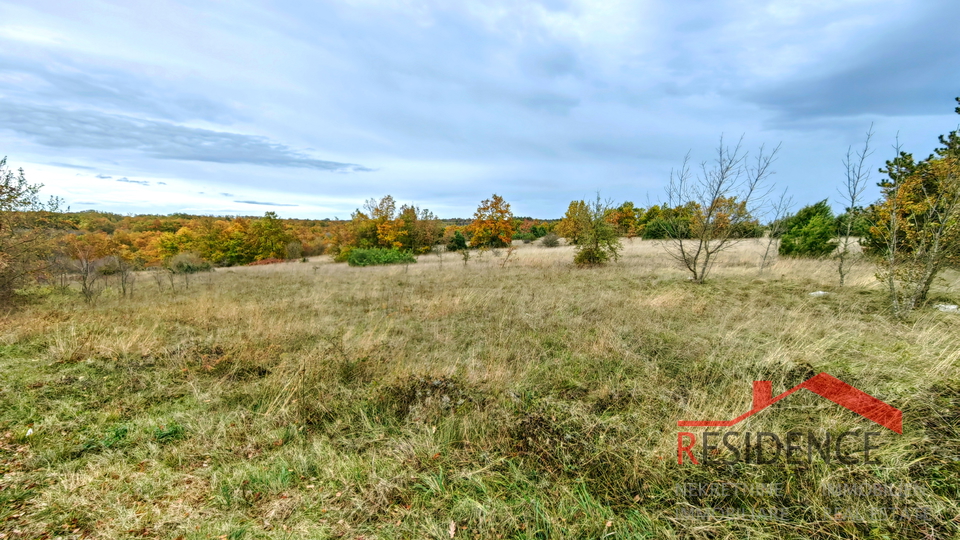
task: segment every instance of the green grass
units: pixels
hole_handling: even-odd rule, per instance
[[[413,267],[363,268],[327,264],[224,269],[170,286],[140,276],[133,299],[119,299],[109,289],[91,306],[72,294],[52,294],[0,319],[0,531],[25,537],[178,538],[451,538],[604,538],[957,538],[960,437],[960,316],[925,310],[906,323],[893,322],[868,266],[860,266],[849,287],[838,290],[829,262],[785,260],[758,277],[753,244],[727,255],[708,284],[695,286],[650,242],[633,241],[617,266],[577,269],[570,248],[521,247],[507,265],[492,255],[464,266],[458,257],[424,257]],[[750,408],[752,380],[771,380],[777,393],[823,370],[904,410],[904,435],[881,434],[880,466],[795,465],[677,466],[676,420],[735,416]],[[825,482],[918,482],[924,489],[908,503],[931,507],[933,519],[857,523],[827,518],[823,511],[837,501],[820,489]],[[870,423],[805,391],[737,427],[745,431],[869,429]],[[780,482],[789,488],[782,497],[738,494],[706,499],[676,493],[677,483]],[[786,506],[788,520],[692,519],[679,515],[698,504],[744,509]],[[935,291],[939,298],[956,301],[954,274]],[[807,296],[817,289],[834,293],[820,299]]]

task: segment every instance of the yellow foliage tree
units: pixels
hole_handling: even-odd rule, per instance
[[[481,202],[474,215],[474,220],[468,227],[468,231],[473,235],[470,240],[470,245],[474,247],[505,247],[511,244],[514,231],[514,219],[510,208],[510,204],[497,194],[493,194],[491,198]]]
[[[566,213],[560,223],[554,229],[555,234],[564,238],[571,244],[578,244],[585,233],[585,228],[584,224],[589,221],[589,214],[586,202],[582,200],[570,202]]]

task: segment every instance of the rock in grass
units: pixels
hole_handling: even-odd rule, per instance
[[[944,312],[948,312],[957,313],[960,308],[958,305],[942,304],[937,304],[932,307],[938,310]]]
[[[825,296],[830,294],[829,292],[823,291],[817,291],[809,293],[809,296],[816,297],[820,297]]]

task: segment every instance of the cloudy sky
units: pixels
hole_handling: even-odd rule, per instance
[[[469,216],[480,200],[496,192],[512,203],[515,215],[561,217],[569,201],[595,194],[645,205],[662,200],[669,173],[689,151],[694,161],[709,159],[720,136],[743,138],[747,148],[783,143],[774,180],[802,203],[836,197],[844,152],[875,124],[875,167],[890,155],[897,132],[906,150],[925,156],[935,147],[937,135],[957,128],[954,97],[960,95],[960,3],[955,0],[681,0],[512,0],[481,2],[449,0],[250,1],[0,1],[0,155],[73,207],[126,213],[173,212],[256,215],[271,210],[288,217],[345,217],[365,199],[386,194],[427,207],[442,217]]]

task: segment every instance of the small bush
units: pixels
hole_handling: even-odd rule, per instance
[[[374,248],[372,249],[353,249],[349,251],[347,262],[350,266],[364,266],[394,264],[400,264],[415,263],[416,259],[411,253],[394,249],[388,249]]]
[[[116,259],[112,257],[106,257],[99,261],[99,264],[96,270],[99,274],[106,276],[111,276],[120,273],[120,267]]]
[[[584,247],[577,252],[574,258],[574,263],[581,266],[592,265],[600,265],[606,263],[609,259],[608,253],[602,249],[597,249],[590,247]]]
[[[549,233],[543,237],[541,242],[543,246],[549,248],[558,247],[560,244],[559,240],[559,236],[553,233]]]
[[[350,247],[341,247],[334,257],[334,262],[347,262],[349,258],[351,251],[356,248]]]
[[[302,243],[298,241],[291,241],[286,244],[285,249],[286,255],[286,259],[300,259],[304,253],[304,249]]]
[[[201,272],[211,271],[213,268],[212,264],[201,259],[197,254],[190,252],[184,252],[173,257],[167,262],[167,266],[170,271],[177,274],[191,274]]]
[[[467,243],[465,238],[460,231],[455,231],[453,237],[446,247],[447,251],[458,251],[467,249]]]
[[[536,235],[531,232],[526,233],[515,233],[513,236],[513,240],[522,240],[526,244],[530,243],[537,239]]]

